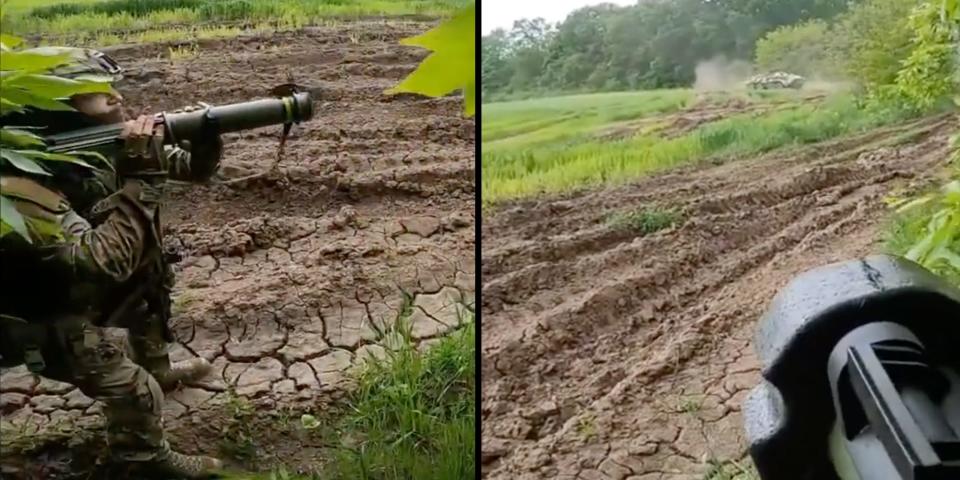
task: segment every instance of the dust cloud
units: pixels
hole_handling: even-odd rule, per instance
[[[693,88],[698,91],[724,91],[742,88],[744,82],[751,76],[753,68],[750,63],[742,60],[729,60],[723,56],[718,56],[706,61],[700,62],[695,68],[696,79]]]

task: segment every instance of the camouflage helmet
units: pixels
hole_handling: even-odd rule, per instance
[[[69,54],[70,62],[53,69],[50,74],[72,79],[78,79],[85,76],[92,77],[109,77],[113,83],[122,80],[123,68],[103,52],[91,49],[63,47],[41,47],[30,50],[37,53],[60,54]]]

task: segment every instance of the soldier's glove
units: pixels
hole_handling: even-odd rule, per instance
[[[166,179],[168,172],[168,165],[163,145],[164,135],[164,125],[157,123],[154,115],[141,115],[136,119],[125,122],[120,138],[125,142],[117,164],[117,174],[122,179],[137,179],[153,185],[163,183]]]
[[[217,172],[222,157],[223,143],[220,133],[219,120],[213,115],[209,105],[200,102],[197,106],[191,106],[185,107],[178,111],[189,112],[200,110],[206,110],[201,126],[193,137],[180,142],[180,147],[190,152],[190,178],[195,181],[206,181]]]

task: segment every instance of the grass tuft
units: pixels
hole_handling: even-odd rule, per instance
[[[682,215],[677,210],[669,209],[644,208],[643,209],[625,212],[617,212],[610,215],[607,219],[607,225],[614,229],[635,232],[645,236],[667,228],[673,227],[681,221]]]
[[[735,461],[722,461],[711,460],[709,463],[709,468],[706,474],[704,475],[703,480],[761,480],[752,462],[745,466],[741,462]]]
[[[350,413],[340,425],[349,446],[340,450],[326,471],[327,478],[348,479],[406,479],[410,478],[437,479],[471,478],[474,472],[475,384],[475,328],[472,319],[460,330],[441,340],[425,352],[417,349],[407,335],[402,335],[407,340],[388,352],[385,359],[371,358],[358,378],[358,387],[350,404]]]

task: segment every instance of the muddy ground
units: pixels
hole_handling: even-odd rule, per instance
[[[406,299],[412,299],[412,334],[424,345],[458,327],[474,301],[474,121],[462,118],[462,98],[389,97],[383,93],[415,68],[426,52],[397,44],[400,39],[427,31],[431,22],[354,22],[265,38],[251,37],[201,42],[199,56],[170,60],[168,45],[124,46],[109,52],[128,70],[120,87],[131,114],[179,108],[194,101],[222,104],[264,97],[269,89],[290,79],[323,90],[312,121],[293,128],[279,171],[260,178],[229,185],[175,186],[165,211],[167,240],[178,246],[184,259],[178,263],[173,326],[179,340],[173,359],[199,355],[213,362],[215,373],[166,397],[165,420],[174,447],[189,452],[219,453],[237,427],[249,428],[244,435],[255,438],[261,468],[279,458],[291,466],[316,464],[310,442],[270,421],[281,411],[298,420],[301,412],[323,413],[350,389],[350,371],[368,355],[382,355],[386,329],[393,324]],[[82,432],[97,432],[99,407],[71,386],[38,379],[21,367],[0,374],[0,410],[3,427],[5,478],[57,478],[55,470],[42,471],[60,456],[36,453]],[[281,126],[225,135],[224,177],[238,177],[265,170],[276,156]],[[228,415],[240,404],[254,405],[254,414],[238,426]]]
[[[744,460],[745,449],[740,412],[742,402],[759,377],[759,366],[751,345],[756,322],[771,298],[791,277],[807,269],[881,250],[878,240],[886,214],[883,199],[893,188],[929,182],[945,163],[954,117],[938,116],[828,142],[773,153],[754,159],[723,159],[641,180],[628,186],[504,205],[485,217],[482,226],[482,471],[487,479],[629,480],[703,480],[713,462]],[[608,215],[653,206],[682,209],[685,217],[678,226],[646,236],[608,226]]]

